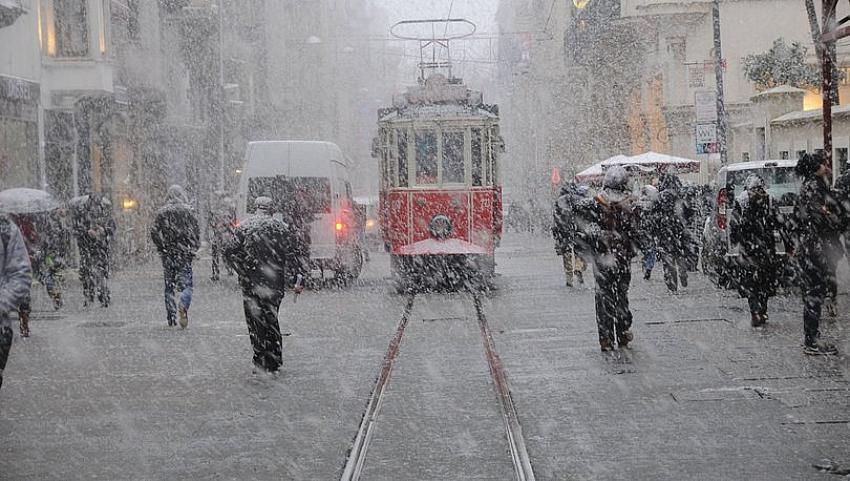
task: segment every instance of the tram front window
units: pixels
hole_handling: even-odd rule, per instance
[[[454,132],[444,132],[442,136],[443,145],[442,168],[442,183],[462,183],[465,181],[464,176],[464,136],[463,132],[456,131]]]
[[[417,131],[415,135],[416,153],[416,183],[422,185],[436,184],[438,176],[438,151],[437,136],[435,131]]]
[[[398,186],[403,187],[408,187],[408,134],[407,130],[400,130],[397,131],[398,163]]]

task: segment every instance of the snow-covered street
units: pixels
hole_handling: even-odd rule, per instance
[[[207,260],[196,262],[195,293],[188,330],[167,327],[161,299],[161,273],[155,264],[114,274],[112,307],[82,309],[79,283],[70,278],[66,307],[54,314],[42,289],[37,288],[30,339],[15,338],[0,403],[0,480],[86,479],[338,479],[407,299],[388,288],[388,258],[374,253],[361,282],[348,289],[328,288],[285,299],[280,313],[284,339],[284,364],[278,380],[252,375],[250,345],[234,278],[212,285]],[[811,467],[825,458],[844,463],[850,462],[850,363],[846,356],[806,358],[802,352],[801,302],[795,298],[774,298],[769,326],[762,332],[751,329],[745,300],[717,290],[698,274],[679,296],[668,295],[658,268],[649,283],[633,275],[631,294],[635,337],[632,350],[601,353],[597,344],[592,288],[567,290],[550,240],[512,233],[498,250],[497,289],[482,298],[482,305],[508,380],[535,478],[553,480],[671,479],[835,479]],[[365,455],[363,479],[512,479],[513,469],[500,410],[489,371],[470,293],[430,293],[417,296]],[[850,351],[850,321],[846,291],[839,296],[839,318],[825,326],[843,353]]]

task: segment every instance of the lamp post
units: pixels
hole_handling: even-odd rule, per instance
[[[721,166],[725,166],[728,162],[727,147],[727,139],[726,134],[727,126],[724,97],[724,86],[721,43],[720,18],[720,0],[714,0],[712,6],[712,11],[714,46],[714,64],[716,83],[717,134],[719,149]]]

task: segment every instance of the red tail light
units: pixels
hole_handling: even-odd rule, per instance
[[[344,228],[344,224],[342,222],[338,221],[335,224],[335,230],[338,232],[342,232]]]
[[[727,226],[727,222],[726,213],[728,198],[727,194],[727,190],[724,188],[719,191],[717,198],[716,206],[717,210],[716,215],[716,222],[717,228],[721,230],[725,230]]]

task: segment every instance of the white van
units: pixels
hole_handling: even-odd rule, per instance
[[[363,259],[352,206],[352,189],[349,181],[347,160],[337,145],[329,142],[311,141],[249,141],[238,187],[237,216],[240,221],[254,211],[253,202],[259,196],[270,196],[278,206],[295,194],[299,203],[303,203],[314,216],[310,229],[311,243],[311,259],[314,267],[322,271],[333,270],[337,279],[347,282],[357,277],[362,269]]]

